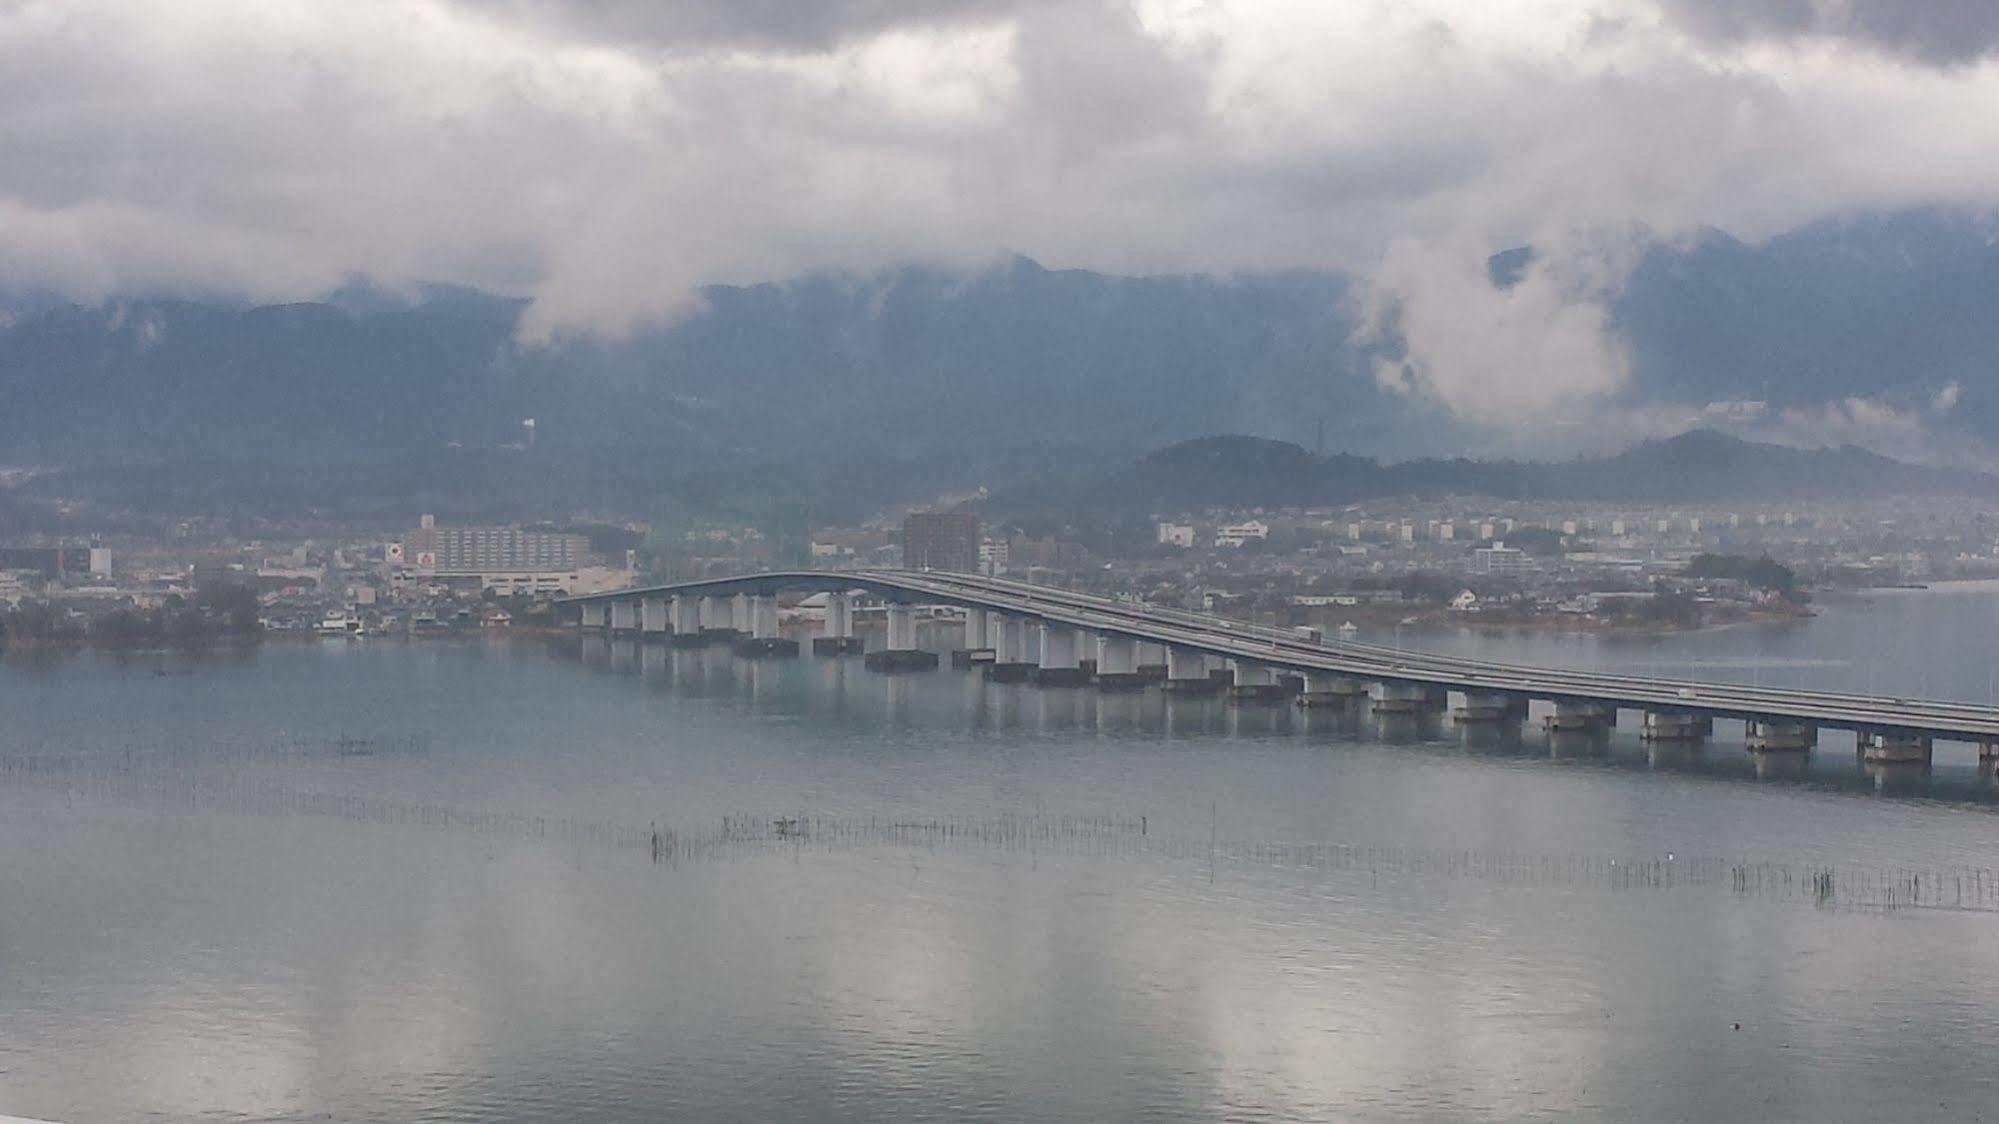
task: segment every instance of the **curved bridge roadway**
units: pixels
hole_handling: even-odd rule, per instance
[[[782,591],[861,592],[895,602],[978,609],[1265,666],[1275,670],[1525,700],[1538,699],[1678,714],[1851,729],[1859,733],[1999,744],[1999,710],[1973,704],[1643,677],[1583,670],[1533,667],[1338,641],[1313,641],[1288,632],[1207,615],[1125,602],[1043,586],[964,574],[887,570],[842,572],[780,571],[564,598],[561,605],[605,605],[666,597],[772,595]]]

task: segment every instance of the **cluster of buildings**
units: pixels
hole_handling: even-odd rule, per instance
[[[131,542],[120,548],[50,544],[0,546],[0,609],[35,603],[51,605],[67,619],[83,623],[116,609],[156,609],[176,598],[191,600],[207,587],[221,583],[254,590],[265,627],[270,631],[355,634],[512,623],[510,606],[626,586],[636,579],[636,556],[631,550],[608,560],[592,550],[590,537],[573,531],[504,525],[447,526],[426,515],[412,528],[386,542],[379,538],[311,539],[289,543],[252,540],[176,538],[165,542]]]
[[[1017,526],[986,523],[971,506],[947,501],[944,510],[886,513],[859,526],[782,533],[749,526],[698,528],[638,554],[648,532],[634,525],[592,524],[587,534],[573,527],[443,524],[427,514],[401,533],[239,541],[219,526],[187,525],[163,540],[0,543],[0,608],[38,600],[80,616],[122,607],[155,607],[219,581],[253,588],[271,629],[364,632],[509,622],[527,607],[562,595],[618,589],[645,579],[676,580],[803,564],[826,569],[902,568],[977,573],[1227,611],[1275,612],[1335,626],[1349,613],[1409,613],[1412,601],[1439,612],[1580,616],[1617,613],[1666,587],[1717,603],[1754,606],[1770,592],[1729,580],[1686,581],[1690,560],[1703,553],[1775,558],[1812,586],[1905,584],[1950,578],[1999,576],[1999,513],[1945,498],[1738,507],[1622,506],[1443,498],[1324,508],[1221,510],[1169,514],[1135,527],[1129,522],[1031,534]]]
[[[811,537],[807,561],[816,567],[837,569],[902,568],[974,573],[990,576],[1014,576],[1022,580],[1053,579],[1082,567],[1088,556],[1079,543],[1052,536],[1032,536],[1017,528],[987,526],[976,513],[967,511],[911,512],[895,523],[885,522],[863,528],[823,528]]]
[[[1775,558],[1815,586],[1892,585],[1943,579],[1999,576],[1999,514],[1954,498],[1736,507],[1623,506],[1526,502],[1492,505],[1491,500],[1416,500],[1324,509],[1218,510],[1155,520],[1148,541],[1101,555],[1076,579],[1101,591],[1127,591],[1225,611],[1278,611],[1316,621],[1339,609],[1405,614],[1419,611],[1411,602],[1439,611],[1625,619],[1664,591],[1727,612],[1783,611],[1770,590],[1737,580],[1690,577],[1688,564],[1701,554]]]

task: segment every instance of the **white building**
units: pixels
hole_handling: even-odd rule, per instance
[[[1195,529],[1192,525],[1162,521],[1157,524],[1157,543],[1183,548],[1193,547],[1195,540]]]
[[[1250,540],[1261,541],[1267,539],[1269,532],[1268,526],[1260,521],[1253,520],[1242,523],[1224,526],[1216,531],[1215,546],[1235,548],[1240,547]]]
[[[1519,549],[1505,546],[1504,541],[1495,541],[1492,546],[1476,548],[1473,552],[1473,568],[1475,572],[1495,574],[1527,572],[1536,569],[1535,561]]]
[[[1006,538],[988,537],[981,540],[979,551],[979,559],[980,571],[984,576],[993,577],[1003,576],[1009,572],[1010,564],[1010,544]]]

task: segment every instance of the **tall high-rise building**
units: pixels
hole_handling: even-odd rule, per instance
[[[912,513],[905,518],[902,529],[903,563],[907,569],[979,573],[981,525],[978,516],[972,513],[931,513]]]

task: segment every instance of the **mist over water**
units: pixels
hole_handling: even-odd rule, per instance
[[[985,684],[974,673],[875,676],[852,660],[749,663],[724,654],[567,637],[467,643],[309,642],[208,657],[25,654],[0,664],[0,1112],[69,1120],[1025,1119],[1976,1118],[1994,1090],[1976,1047],[1999,1033],[1999,988],[1979,966],[1999,923],[1999,820],[1971,748],[1941,743],[1930,774],[1869,772],[1834,733],[1810,759],[1758,767],[1724,723],[1706,748],[1646,748],[1626,729],[1604,745],[1275,706]],[[1646,639],[1404,632],[1401,642],[1501,658],[1985,701],[1996,593],[1870,594],[1801,624]]]

